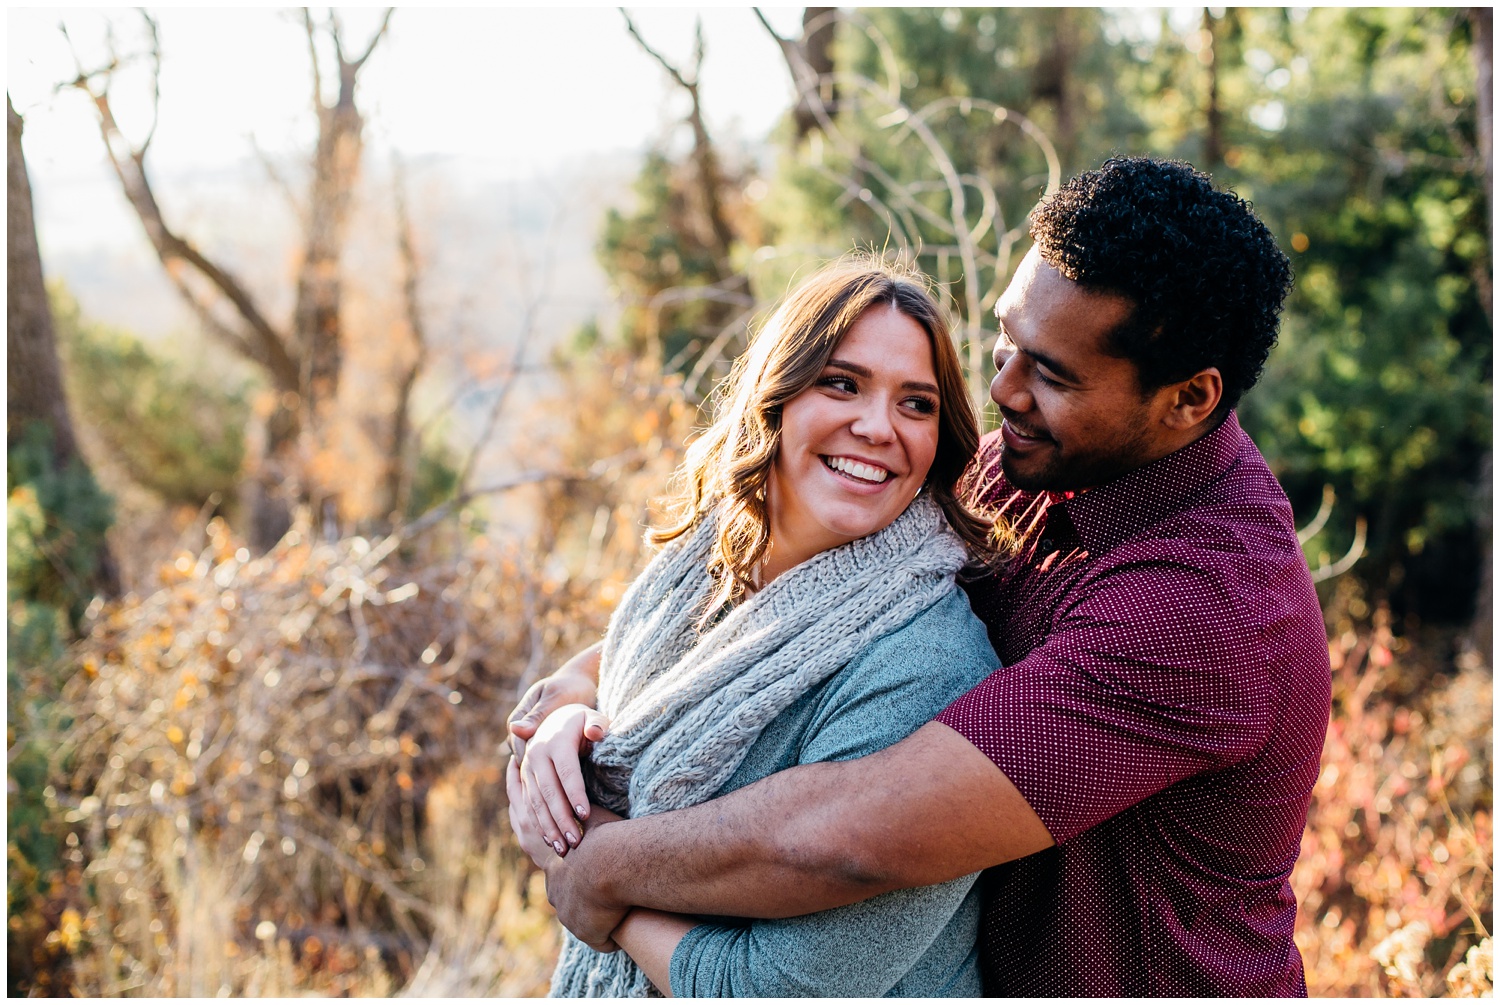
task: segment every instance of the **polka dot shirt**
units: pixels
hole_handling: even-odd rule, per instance
[[[1025,518],[1028,547],[1010,570],[970,585],[970,598],[1005,665],[939,716],[988,755],[1020,790],[1057,842],[1057,847],[986,872],[980,949],[987,993],[999,995],[1095,996],[1306,995],[1302,962],[1292,940],[1296,906],[1290,884],[1328,719],[1330,682],[1325,629],[1285,495],[1232,412],[1219,429],[1178,452],[1085,493],[1027,495],[1011,491],[998,471],[999,439],[989,436],[980,451],[994,497]]]

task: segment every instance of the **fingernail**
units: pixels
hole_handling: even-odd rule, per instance
[[[578,844],[578,838],[571,832],[565,832],[565,840],[570,847],[576,847]]]
[[[560,841],[554,841],[552,846],[557,855],[562,856],[565,854],[565,849],[563,843]]]
[[[587,807],[580,804],[573,806],[578,816],[582,819],[587,817],[588,813]]]

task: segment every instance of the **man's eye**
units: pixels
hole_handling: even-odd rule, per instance
[[[1046,385],[1050,387],[1062,387],[1063,383],[1051,377],[1043,370],[1038,368],[1036,372],[1039,379]]]

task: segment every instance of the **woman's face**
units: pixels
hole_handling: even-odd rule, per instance
[[[846,333],[815,383],[783,406],[780,446],[769,477],[768,503],[771,541],[763,574],[766,580],[820,552],[875,533],[896,520],[923,486],[937,450],[940,400],[929,336],[920,324],[886,303],[867,310]]]

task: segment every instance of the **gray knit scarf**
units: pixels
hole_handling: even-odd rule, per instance
[[[640,817],[690,806],[711,799],[732,775],[763,728],[801,696],[830,677],[873,642],[898,628],[955,590],[954,575],[967,559],[963,543],[948,527],[939,507],[924,492],[891,525],[876,534],[822,553],[784,573],[700,634],[699,626],[714,586],[706,569],[717,528],[713,514],[663,549],[627,591],[610,622],[601,657],[598,708],[611,718],[609,734],[592,749],[590,799],[626,816]],[[567,933],[549,994],[554,997],[653,997],[660,993],[625,953],[599,954]]]

